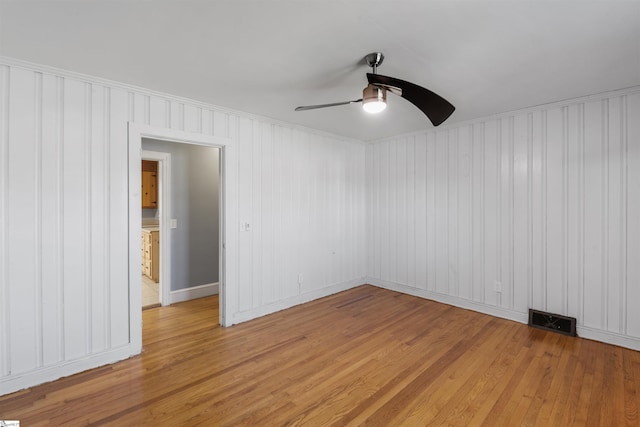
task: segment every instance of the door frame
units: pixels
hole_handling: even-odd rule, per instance
[[[141,268],[141,243],[140,239],[141,221],[141,147],[143,138],[213,147],[220,149],[220,179],[219,270],[219,321],[222,326],[229,326],[233,324],[233,315],[237,310],[237,269],[238,263],[237,236],[230,224],[237,224],[237,158],[235,140],[229,137],[215,136],[128,122],[128,141],[129,235],[129,336],[133,355],[142,351]]]
[[[159,201],[158,205],[159,213],[160,245],[159,295],[160,304],[163,306],[169,305],[170,301],[171,277],[171,234],[170,230],[171,196],[171,153],[143,150],[141,150],[141,156],[142,160],[152,160],[158,162],[158,187]]]

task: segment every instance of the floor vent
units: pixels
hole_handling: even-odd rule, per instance
[[[529,309],[529,318],[528,325],[537,328],[551,331],[571,336],[576,336],[576,319],[571,317],[554,314],[532,309]]]

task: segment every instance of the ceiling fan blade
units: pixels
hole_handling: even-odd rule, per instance
[[[359,100],[354,100],[334,103],[306,106],[300,106],[295,108],[295,111],[303,111],[307,110],[323,108],[344,105],[346,105],[354,103],[362,102],[362,99],[357,99]]]
[[[430,120],[435,127],[444,122],[454,111],[455,107],[445,99],[425,88],[403,80],[377,74],[367,73],[368,83],[387,88],[389,88],[393,93],[395,88],[402,90],[400,96],[406,99],[420,109]]]

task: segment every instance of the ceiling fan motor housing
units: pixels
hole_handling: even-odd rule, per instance
[[[386,89],[370,84],[363,90],[363,98],[362,100],[365,111],[372,113],[380,112],[386,108]]]

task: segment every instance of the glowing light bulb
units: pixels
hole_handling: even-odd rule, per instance
[[[363,108],[366,112],[374,114],[383,111],[386,107],[386,90],[380,87],[369,84],[363,91]]]

